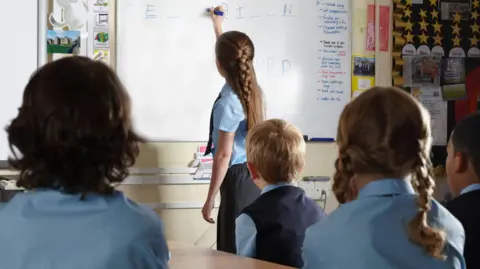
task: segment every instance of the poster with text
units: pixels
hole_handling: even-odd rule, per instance
[[[352,79],[352,96],[355,97],[362,93],[364,91],[369,89],[375,85],[375,57],[371,57],[356,55],[358,56],[353,56],[352,67],[353,72]]]

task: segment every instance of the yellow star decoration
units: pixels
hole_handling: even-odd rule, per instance
[[[410,30],[408,31],[414,31],[412,30],[413,26],[412,22],[409,20],[408,19],[406,23],[405,21],[405,29],[406,31]]]
[[[413,41],[414,35],[413,35],[409,32],[408,31],[406,35],[404,35],[404,37],[407,43],[414,43]]]
[[[412,0],[406,0],[406,6],[412,6]]]
[[[437,20],[433,25],[432,23],[433,30],[434,28],[434,33],[438,33],[441,32],[442,24],[439,24]]]
[[[461,39],[457,36],[456,35],[453,39],[454,48],[455,47],[459,47],[460,45],[460,43]]]
[[[457,25],[452,25],[452,34],[460,35],[460,32],[461,28]]]
[[[437,1],[439,0],[430,0],[430,6],[434,7],[437,5]]]
[[[477,20],[478,16],[479,18],[479,13],[478,15],[477,11],[473,11],[471,14],[471,19]]]
[[[461,16],[459,13],[455,13],[453,17],[453,23],[456,23],[454,22],[460,23],[462,17]]]
[[[478,0],[473,0],[472,3],[473,8],[476,9],[474,8],[479,8],[480,6],[480,1]]]
[[[427,28],[428,24],[425,20],[421,20],[423,21],[419,22],[420,28],[420,30],[428,31]]]
[[[429,37],[422,32],[422,33],[423,34],[419,35],[421,45],[422,44],[426,44],[428,43],[428,39]]]
[[[407,8],[405,9],[404,10],[404,17],[409,18],[411,18],[412,10],[408,8]]]
[[[423,19],[427,17],[427,11],[422,9],[420,9],[419,15],[420,15],[422,19],[423,17]]]
[[[438,34],[434,37],[433,36],[434,44],[436,45],[440,45],[441,47],[443,38]]]
[[[471,43],[471,47],[477,47],[477,45],[480,40],[476,38],[476,37],[474,34],[472,38],[469,38]]]
[[[433,18],[438,19],[438,11],[436,10],[431,11],[430,13],[432,17]]]
[[[475,22],[471,25],[470,26],[472,29],[472,33],[480,33],[480,26],[475,23],[477,22]]]

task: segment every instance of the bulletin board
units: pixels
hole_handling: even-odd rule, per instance
[[[478,45],[480,38],[480,0],[394,0],[393,19],[393,44],[392,55],[393,61],[392,84],[403,88],[415,96],[427,107],[432,117],[432,131],[434,139],[433,153],[432,158],[434,165],[444,164],[446,157],[445,145],[456,122],[473,110],[477,109],[478,90],[480,86],[480,52]]]

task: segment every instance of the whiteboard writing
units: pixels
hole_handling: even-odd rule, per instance
[[[318,48],[319,56],[317,57],[319,70],[318,73],[319,78],[318,83],[319,87],[317,91],[318,93],[317,100],[329,102],[341,102],[345,92],[351,90],[345,88],[345,81],[348,80],[349,74],[345,71],[349,69],[348,46],[343,37],[348,34],[349,25],[348,24],[348,15],[344,4],[340,4],[333,1],[317,1],[317,7],[318,27],[323,33],[324,38],[318,41]]]
[[[208,139],[208,128],[212,104],[226,80],[219,75],[215,62],[215,36],[209,14],[204,10],[212,4],[202,0],[126,0],[118,1],[117,18],[117,72],[131,95],[134,128],[149,141],[204,141]],[[237,30],[248,34],[255,45],[255,55],[253,63],[257,78],[265,97],[267,118],[282,118],[298,126],[304,134],[314,137],[335,137],[339,116],[344,106],[350,99],[350,91],[349,0],[261,0],[225,0],[222,4],[224,11],[224,31]]]
[[[293,11],[293,4],[284,4],[283,7],[278,8],[279,13],[273,13],[257,14],[255,13],[244,16],[245,10],[243,6],[239,5],[235,7],[235,19],[237,19],[267,17],[281,16],[282,17],[294,17],[295,15]],[[144,4],[144,19],[155,19],[160,18],[158,14],[157,6],[154,4]],[[164,14],[160,17],[166,19],[171,19],[173,18],[178,19],[183,17],[179,14],[182,12],[176,12],[176,14]],[[229,7],[228,3],[223,2],[222,5],[224,9],[224,16],[229,19]],[[134,6],[130,2],[130,4],[126,6]],[[187,14],[184,18],[189,16]],[[246,11],[249,12],[248,8]]]

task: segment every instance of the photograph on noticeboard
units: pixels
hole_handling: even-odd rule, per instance
[[[471,8],[471,0],[443,0],[445,1],[440,1],[440,6],[439,4],[441,16],[442,21],[443,20],[452,20],[456,21],[465,20],[469,20],[470,16]]]
[[[464,84],[465,82],[465,58],[456,57],[453,57],[449,58],[443,59],[441,71],[442,69],[442,85],[459,84]]]
[[[80,39],[81,33],[80,31],[73,31],[51,30],[47,30],[47,53],[52,54],[78,54],[80,51],[80,47],[81,43]]]
[[[411,86],[419,87],[429,85],[440,85],[440,75],[441,63],[442,57],[422,56],[415,56],[413,57],[409,57],[409,61],[405,64],[409,65],[410,76],[407,80]]]

